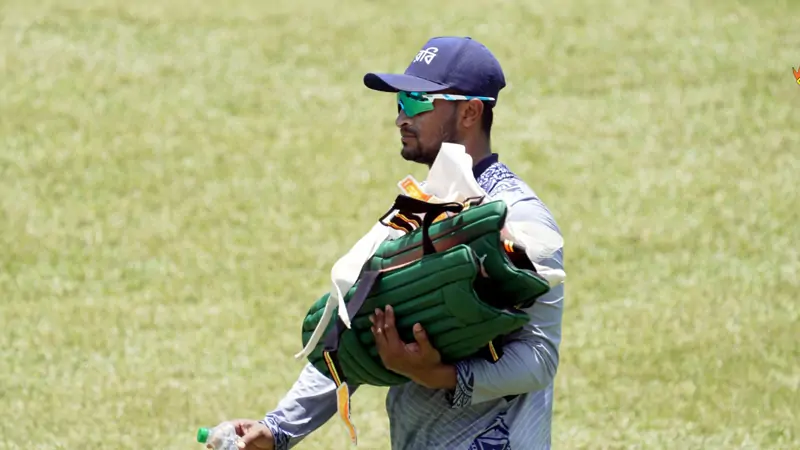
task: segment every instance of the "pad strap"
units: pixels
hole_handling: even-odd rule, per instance
[[[429,234],[429,228],[439,216],[447,212],[454,213],[459,213],[465,208],[464,204],[455,202],[443,203],[432,203],[416,199],[412,197],[404,195],[398,195],[389,211],[380,218],[380,222],[388,226],[392,226],[385,222],[386,219],[392,212],[397,211],[404,216],[414,214],[425,214],[422,222],[423,244],[423,254],[426,255],[436,253],[436,249]]]
[[[326,336],[324,342],[323,357],[336,385],[337,407],[338,414],[345,424],[350,435],[353,444],[357,444],[357,431],[350,418],[350,391],[345,374],[338,359],[338,352],[341,334],[346,330],[346,326],[338,315],[334,327]],[[347,305],[347,313],[352,319],[362,307],[379,276],[381,271],[364,271],[360,277],[360,282],[353,296]]]
[[[333,376],[337,386],[346,381],[345,376],[338,361],[337,354],[339,347],[341,334],[346,330],[346,326],[342,320],[337,316],[333,329],[329,331],[324,340],[323,356]],[[350,318],[355,317],[358,312],[363,306],[369,294],[379,277],[381,271],[366,271],[361,274],[355,293],[347,304],[347,313]]]
[[[503,350],[504,336],[500,336],[487,343],[488,344],[479,351],[478,356],[482,357],[489,362],[495,364],[503,355]]]

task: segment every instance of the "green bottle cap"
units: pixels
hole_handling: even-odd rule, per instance
[[[198,442],[202,443],[206,443],[207,440],[209,435],[209,429],[204,427],[202,427],[198,429],[197,438]]]

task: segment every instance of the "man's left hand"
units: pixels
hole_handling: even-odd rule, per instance
[[[422,325],[418,323],[414,325],[413,330],[415,341],[410,343],[403,342],[400,338],[395,325],[395,315],[391,306],[387,305],[385,312],[378,309],[369,317],[373,325],[371,329],[376,341],[376,345],[384,366],[388,369],[404,376],[424,386],[434,389],[454,389],[456,382],[456,375],[454,366],[442,364],[440,352],[432,346]]]

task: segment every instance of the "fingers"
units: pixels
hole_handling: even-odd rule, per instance
[[[393,309],[391,305],[387,305],[384,317],[384,328],[383,332],[387,341],[391,345],[397,345],[401,343],[398,332],[395,325],[395,317]]]
[[[374,324],[371,328],[374,337],[379,350],[380,350],[385,346],[386,340],[384,332],[384,314],[380,309],[376,308],[373,315],[370,316],[370,321]]]
[[[376,307],[373,315],[368,316],[372,324],[371,330],[376,340],[376,344],[384,347],[406,345],[401,339],[398,331],[396,327],[396,317],[393,309],[391,305],[387,305],[385,312]],[[408,343],[410,350],[419,349],[418,345],[421,346],[430,346],[427,335],[420,323],[414,325],[414,334],[416,342]]]
[[[393,308],[387,304],[385,312],[376,307],[374,315],[370,315],[370,321],[374,324],[371,328],[379,349],[402,345],[399,335],[395,325],[395,317]]]
[[[243,436],[251,427],[257,423],[257,421],[249,419],[237,419],[232,422],[238,436]]]
[[[262,436],[261,430],[257,427],[251,427],[240,439],[237,443],[239,448],[244,448],[248,445],[255,441]]]
[[[272,444],[272,436],[267,427],[260,423],[257,423],[248,428],[242,437],[237,442],[237,446],[241,449],[263,449],[272,448],[270,444]]]

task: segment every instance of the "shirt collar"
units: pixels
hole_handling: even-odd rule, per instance
[[[498,162],[500,156],[496,153],[492,153],[492,154],[486,157],[473,166],[473,174],[476,180],[494,163]]]

